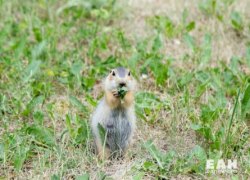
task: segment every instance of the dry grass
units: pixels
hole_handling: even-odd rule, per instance
[[[26,162],[24,168],[21,172],[14,172],[13,167],[5,167],[4,173],[0,173],[0,177],[4,174],[7,179],[15,178],[22,179],[50,179],[52,175],[62,171],[65,179],[74,179],[75,176],[86,172],[90,173],[91,179],[98,179],[97,170],[103,172],[114,179],[132,179],[136,172],[135,167],[141,164],[145,160],[151,158],[142,145],[148,140],[153,140],[154,144],[163,152],[174,150],[181,156],[192,149],[199,141],[194,131],[189,128],[189,118],[185,109],[175,109],[183,106],[179,105],[182,94],[177,94],[173,96],[166,95],[161,93],[155,84],[153,78],[149,76],[149,79],[141,79],[139,83],[141,89],[146,89],[159,95],[162,99],[166,99],[171,102],[170,110],[163,109],[159,112],[156,123],[151,124],[139,119],[137,124],[138,128],[135,137],[134,144],[129,150],[127,155],[122,159],[114,161],[109,161],[102,163],[98,161],[94,153],[93,146],[93,142],[88,142],[87,148],[83,152],[81,147],[72,148],[68,146],[69,141],[69,137],[65,136],[59,149],[64,151],[62,152],[46,151],[42,154],[36,154],[35,158],[37,162]],[[119,19],[115,19],[113,26],[117,28],[121,28],[132,42],[137,43],[135,40],[153,36],[155,33],[147,22],[149,18],[155,15],[165,15],[171,18],[177,24],[181,23],[182,13],[185,8],[190,12],[188,18],[196,22],[196,28],[190,33],[198,42],[202,42],[205,33],[210,32],[213,38],[212,51],[212,62],[209,66],[216,66],[219,59],[229,63],[232,56],[236,55],[240,57],[245,56],[245,47],[249,37],[239,37],[231,28],[225,28],[226,24],[220,22],[215,18],[209,18],[202,15],[198,8],[198,0],[182,0],[178,1],[172,0],[140,0],[136,1],[131,0],[127,1],[119,1],[117,6],[124,9]],[[54,103],[54,119],[52,123],[50,117],[46,117],[46,124],[49,126],[54,126],[56,131],[56,136],[59,140],[61,134],[65,127],[64,123],[66,114],[71,113],[77,113],[74,107],[71,107],[67,94],[63,89],[59,88],[63,95],[56,94],[51,97],[47,104]],[[195,68],[192,63],[188,62],[182,61],[183,55],[191,51],[180,37],[176,37],[171,40],[164,38],[164,47],[162,53],[174,58],[173,66],[180,68],[189,68],[192,72]],[[244,19],[250,19],[250,1],[246,0],[241,0],[228,8],[239,10],[242,14]],[[66,51],[67,46],[74,46],[67,38],[62,38],[58,48],[60,52]],[[100,84],[97,84],[92,93],[93,97],[96,99],[100,97]],[[189,179],[198,178],[190,175],[178,175],[172,179]],[[85,98],[83,94],[79,94],[78,98],[85,104]],[[143,179],[155,179],[149,172]],[[71,163],[77,168],[65,169],[65,164],[69,167]],[[198,109],[194,114],[199,115]],[[93,107],[89,109],[93,112]],[[243,33],[248,36],[247,32]],[[229,17],[229,14],[224,15]],[[69,33],[74,35],[74,32]]]
[[[121,3],[123,7],[127,7],[124,14],[125,14],[123,19],[119,20],[119,25],[126,33],[133,37],[145,37],[154,34],[154,31],[149,27],[147,23],[147,19],[152,16],[157,15],[167,16],[171,18],[176,24],[180,24],[182,20],[182,13],[184,9],[187,9],[189,13],[188,19],[195,21],[196,25],[196,29],[190,33],[198,42],[202,42],[204,36],[207,32],[211,33],[213,38],[212,51],[212,59],[216,65],[216,60],[220,59],[229,62],[231,58],[235,55],[241,57],[245,56],[245,45],[247,42],[247,38],[239,38],[233,30],[229,28],[224,28],[227,24],[219,22],[216,18],[208,18],[202,15],[201,11],[199,11],[198,5],[199,1],[195,0],[187,1],[183,0],[179,1],[169,0],[141,0],[139,1],[130,1]],[[166,54],[177,59],[182,58],[182,55],[190,51],[181,39],[176,38],[172,40],[166,40],[164,49]],[[228,12],[233,9],[242,12],[244,19],[250,19],[250,13],[247,8],[250,6],[250,2],[246,0],[242,1],[238,1],[232,6],[230,6]],[[184,61],[178,61],[178,65],[185,68],[186,64],[180,63]],[[224,17],[228,17],[231,15],[227,12]],[[245,35],[249,37],[248,33],[245,31]]]

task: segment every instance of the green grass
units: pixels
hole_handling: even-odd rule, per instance
[[[86,1],[26,0],[21,3],[17,0],[7,1],[0,0],[0,179],[20,178],[25,179],[107,179],[120,177],[124,179],[187,178],[211,178],[215,175],[205,173],[206,159],[238,159],[238,174],[215,174],[219,177],[248,178],[250,174],[250,122],[250,25],[249,14],[236,7],[241,2],[234,0],[206,0],[194,5],[190,5],[177,14],[179,21],[169,14],[152,14],[142,18],[148,29],[144,35],[136,34],[124,22],[128,21],[133,30],[139,22],[129,21],[127,15],[131,6],[120,7],[118,1],[106,0]],[[129,68],[138,81],[139,89],[136,95],[136,109],[138,130],[135,137],[135,142],[124,159],[100,162],[94,153],[93,140],[90,129],[90,116],[103,94],[100,89],[100,82],[111,69],[118,66],[124,66]],[[240,4],[247,5],[247,0]]]

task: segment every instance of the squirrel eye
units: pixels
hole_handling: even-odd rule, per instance
[[[112,75],[115,76],[115,72],[113,70]]]
[[[128,75],[129,77],[131,74],[129,70]]]

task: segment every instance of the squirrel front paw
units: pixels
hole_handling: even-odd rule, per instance
[[[114,97],[118,98],[119,96],[118,90],[114,89],[113,91],[112,89],[112,93]]]

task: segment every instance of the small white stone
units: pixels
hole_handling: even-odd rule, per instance
[[[174,44],[179,45],[181,44],[180,40],[176,39],[174,39]]]
[[[147,79],[148,77],[148,75],[147,74],[143,74],[141,75],[142,79]]]

